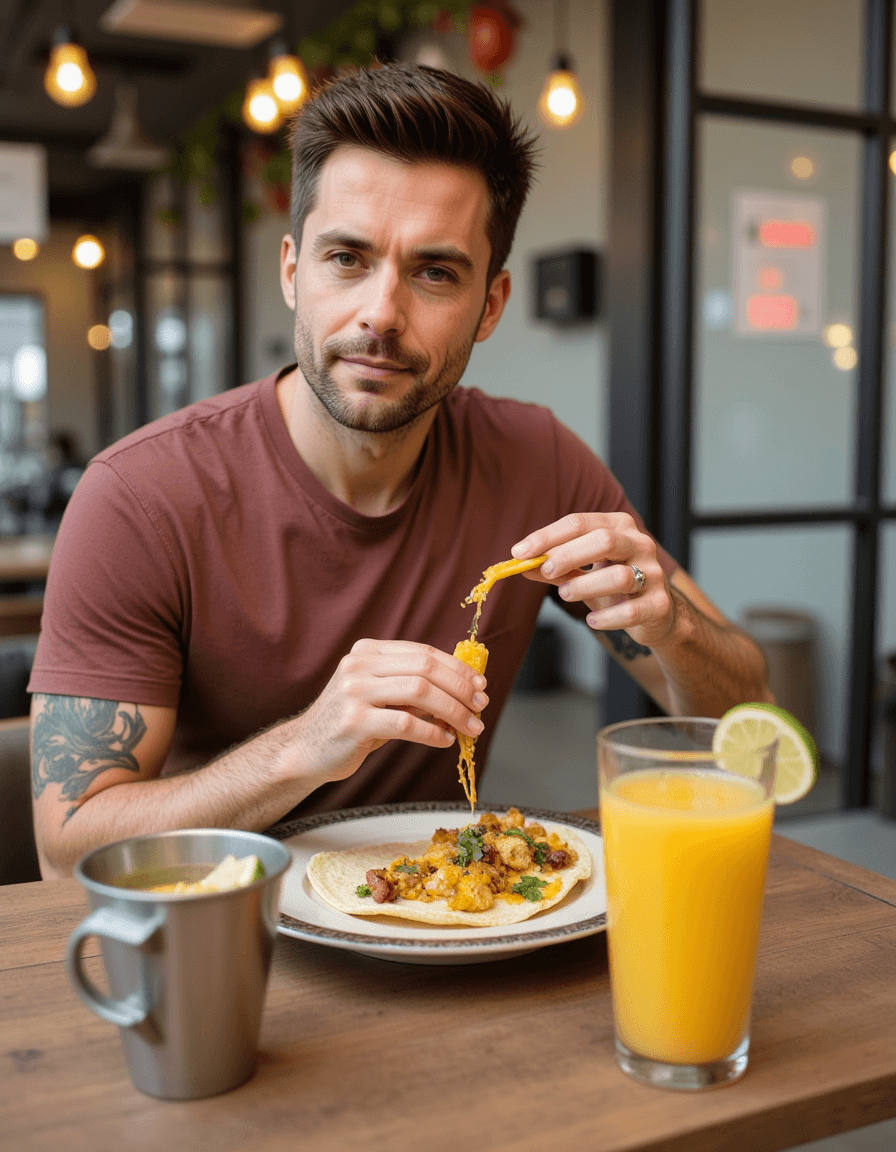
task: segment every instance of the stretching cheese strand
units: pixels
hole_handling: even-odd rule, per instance
[[[476,610],[469,634],[471,639],[475,639],[482,607],[488,593],[496,581],[512,575],[521,573],[539,567],[547,558],[546,554],[536,557],[523,560],[512,559],[490,566],[482,572],[482,579],[472,590],[462,603],[462,607],[475,602]]]
[[[473,813],[477,795],[476,791],[474,757],[475,737],[458,732],[457,736],[460,751],[458,765],[459,778]],[[453,655],[475,671],[484,675],[488,657],[488,650],[484,645],[473,639],[464,639],[456,645]]]
[[[476,603],[476,609],[468,639],[458,642],[453,655],[478,673],[484,674],[488,657],[488,649],[476,639],[477,629],[483,603],[489,591],[497,580],[532,569],[541,565],[548,558],[544,555],[526,560],[511,559],[488,567],[482,574],[483,578],[471,591],[461,606]],[[457,736],[460,751],[458,765],[459,778],[473,813],[477,796],[476,790],[474,756],[475,738],[459,732]]]

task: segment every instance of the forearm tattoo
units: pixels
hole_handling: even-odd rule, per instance
[[[648,656],[652,654],[651,649],[634,641],[625,630],[613,630],[605,633],[614,650],[627,660],[632,660],[639,656]]]
[[[147,729],[138,706],[97,699],[49,695],[37,697],[43,704],[34,721],[32,768],[33,795],[37,799],[49,784],[60,784],[63,799],[78,801],[98,776],[112,768],[138,772],[139,764],[133,753]],[[65,815],[66,822],[76,810],[78,804],[74,804]]]

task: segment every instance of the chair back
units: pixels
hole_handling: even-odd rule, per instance
[[[31,769],[29,746],[29,716],[0,720],[0,884],[21,883],[41,879],[32,822]]]

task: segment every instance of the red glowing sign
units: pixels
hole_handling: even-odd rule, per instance
[[[747,299],[747,319],[750,327],[757,330],[787,330],[795,327],[798,315],[797,299],[789,295],[753,295]]]
[[[816,230],[809,222],[790,220],[771,219],[760,222],[758,232],[759,241],[762,246],[770,248],[799,248],[804,249],[816,247]]]
[[[766,291],[773,291],[782,287],[783,281],[783,275],[780,269],[772,266],[764,266],[759,269],[757,277],[759,287]]]

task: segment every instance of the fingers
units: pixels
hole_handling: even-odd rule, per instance
[[[404,711],[406,719],[394,715],[369,718],[381,731],[388,730],[389,739],[395,736],[436,744],[450,743],[453,736],[446,729],[464,731],[477,736],[483,726],[476,714],[486,707],[485,678],[448,654],[429,646],[409,643],[365,640],[358,642],[340,664],[337,674],[339,690],[347,700],[361,708]]]
[[[658,561],[639,558],[638,564],[624,562],[604,563],[590,571],[580,572],[573,576],[565,577],[558,584],[558,594],[565,600],[570,602],[599,600],[610,597],[615,604],[623,598],[641,597],[662,587],[665,581],[665,575]]]
[[[425,675],[436,674],[441,678],[443,671],[460,677],[471,684],[474,689],[482,690],[486,684],[486,679],[450,654],[434,647],[413,642],[364,639],[354,644],[350,653],[378,658],[377,667],[380,675],[392,675],[404,670],[411,670]]]
[[[549,557],[539,570],[540,575],[555,583],[570,575],[589,569],[598,572],[611,563],[622,564],[634,563],[646,573],[645,564],[656,560],[656,545],[652,538],[641,530],[634,518],[627,513],[574,513],[530,534],[511,549],[513,555],[521,558],[547,551]],[[595,594],[628,594],[632,589],[623,586],[623,573],[616,573],[615,577],[597,581]]]
[[[539,577],[557,586],[560,597],[567,602],[584,602],[591,611],[586,619],[589,626],[597,630],[626,630],[641,643],[657,642],[667,635],[674,620],[675,611],[667,579],[657,557],[656,544],[629,513],[578,513],[569,515],[530,534],[511,549],[512,554],[521,558],[545,552],[549,557],[539,570]]]

